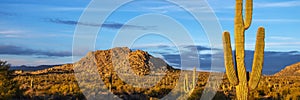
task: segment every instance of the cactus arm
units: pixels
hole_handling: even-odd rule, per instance
[[[262,70],[264,58],[264,52],[265,40],[264,42],[265,34],[265,29],[262,27],[261,26],[258,30],[257,35],[256,45],[255,50],[253,62],[251,76],[249,82],[249,86],[250,90],[255,89],[257,86],[259,82],[260,78],[262,74]]]
[[[183,89],[184,87],[184,92],[188,93],[189,91],[189,83],[188,85],[189,81],[188,83],[188,77],[186,73],[185,75],[184,84]]]
[[[238,80],[236,74],[233,62],[232,51],[230,37],[230,33],[228,32],[224,32],[223,35],[223,46],[225,47],[223,47],[225,51],[224,54],[224,61],[225,59],[224,63],[225,61],[226,74],[231,84],[236,85],[238,84]]]
[[[252,20],[253,6],[253,0],[246,0],[246,9],[245,10],[246,14],[245,12],[246,17],[245,15],[244,26],[245,30],[246,30],[250,27]]]
[[[236,60],[237,68],[239,83],[247,84],[247,79],[245,66],[244,57],[245,57],[244,50],[244,32],[243,16],[242,11],[243,4],[243,0],[236,0],[236,7],[235,24],[234,28],[235,32],[235,40]]]
[[[193,90],[196,86],[196,67],[194,67],[193,72],[193,82],[192,80],[193,86],[192,84],[193,87],[192,88]]]
[[[243,0],[236,0],[235,16],[234,23],[234,29],[235,33],[244,30],[243,15]]]

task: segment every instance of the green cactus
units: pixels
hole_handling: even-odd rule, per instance
[[[249,90],[252,90],[256,88],[259,82],[261,75],[263,63],[264,55],[264,49],[265,41],[264,43],[265,34],[265,30],[263,27],[259,27],[257,34],[257,37],[255,50],[250,79],[248,82],[244,59],[245,55],[245,49],[244,51],[245,45],[245,37],[244,35],[246,30],[250,27],[252,18],[253,2],[252,0],[246,0],[245,19],[243,19],[243,0],[236,0],[236,9],[235,14],[236,12],[234,23],[235,23],[234,30],[235,43],[236,57],[235,56],[237,70],[238,74],[236,74],[236,72],[233,61],[231,44],[230,39],[230,33],[228,32],[224,32],[223,35],[224,57],[225,61],[226,73],[230,83],[236,86],[236,91],[237,99],[240,100],[247,100],[249,99],[248,94],[249,94]]]
[[[184,84],[183,89],[184,87],[184,92],[188,93],[193,91],[193,88],[194,90],[196,83],[195,85],[196,75],[196,67],[194,67],[193,72],[192,81],[192,85],[189,85],[188,77],[186,73],[185,75]]]
[[[189,91],[189,85],[188,78],[187,74],[185,74],[185,78],[183,84],[185,85],[183,86],[184,92],[188,93]]]
[[[112,92],[113,79],[112,71],[111,73],[110,71],[109,83],[109,87],[108,87],[110,92]]]
[[[193,72],[193,77],[192,82],[193,88],[191,89],[194,89],[196,85],[196,67],[194,67]]]
[[[30,79],[30,86],[33,91],[34,86],[33,82],[33,78],[31,76]]]

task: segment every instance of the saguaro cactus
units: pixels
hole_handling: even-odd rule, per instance
[[[243,17],[243,0],[236,0],[236,9],[235,14],[236,12],[234,23],[235,24],[234,29],[235,35],[234,33],[235,41],[235,50],[236,58],[235,56],[237,70],[238,74],[236,74],[236,72],[233,61],[231,44],[230,40],[230,36],[229,32],[224,32],[223,35],[224,57],[225,61],[226,73],[230,83],[236,86],[236,91],[237,99],[240,100],[248,100],[249,98],[248,99],[249,90],[255,89],[257,86],[259,82],[261,75],[263,63],[264,55],[264,47],[265,29],[262,27],[259,28],[257,33],[257,37],[255,50],[250,79],[251,80],[247,79],[247,73],[246,71],[244,58],[245,56],[245,49],[244,51],[245,46],[244,41],[245,41],[244,36],[246,30],[250,27],[252,19],[253,1],[251,0],[246,0],[245,19]]]
[[[194,67],[193,72],[192,81],[192,85],[189,85],[188,77],[186,73],[185,76],[184,83],[184,87],[183,87],[185,92],[188,93],[189,92],[193,92],[191,91],[195,88],[196,82],[195,84],[196,78],[196,67]]]
[[[109,86],[108,88],[111,93],[112,91],[113,79],[112,71],[111,73],[110,71],[109,83],[110,81]]]
[[[33,91],[34,87],[33,78],[31,76],[30,79],[31,77],[30,82],[30,87]]]

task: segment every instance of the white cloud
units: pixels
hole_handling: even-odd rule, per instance
[[[293,40],[295,39],[291,37],[277,36],[273,36],[269,37],[270,39],[275,40]]]
[[[255,2],[254,0],[254,5],[253,3],[254,8],[277,8],[282,7],[280,8],[285,7],[295,7],[300,6],[300,1],[298,0],[291,1],[285,0],[287,1],[277,2],[279,1],[265,2]],[[235,3],[231,3],[234,5],[228,5],[224,6],[223,4],[223,8],[222,5],[217,5],[220,6],[222,7],[217,7],[219,8],[217,9],[223,9],[221,10],[228,9],[235,9]],[[223,1],[218,1],[221,2]],[[219,4],[221,4],[220,2]],[[214,8],[216,8],[215,6]]]
[[[275,7],[277,8],[280,7],[293,7],[300,6],[300,1],[299,0],[297,1],[291,1],[277,2],[268,2],[254,3],[254,7],[259,8]]]
[[[44,31],[42,35],[41,32],[26,31],[18,30],[3,30],[5,31],[0,31],[0,37],[11,38],[40,38],[55,37],[60,37],[73,38],[73,34],[69,32],[67,33],[59,32],[61,33],[44,33]]]
[[[3,30],[5,31],[0,31],[0,35],[5,35],[18,34],[23,32],[24,31],[14,30]]]
[[[24,65],[28,64],[29,61],[27,61],[23,59],[8,59],[6,58],[1,60],[8,61],[8,63],[14,65],[12,66],[19,65]]]
[[[285,22],[292,23],[296,23],[300,22],[300,19],[254,19],[251,21],[256,22],[281,22],[279,23]],[[218,18],[219,20],[224,21],[234,21],[234,18]]]
[[[298,19],[253,19],[253,21],[260,22],[300,22],[300,20]]]
[[[14,30],[3,30],[5,31],[0,31],[0,36],[2,36],[8,38],[14,38],[21,37],[23,32],[24,32],[26,31]]]
[[[48,10],[55,11],[82,11],[86,8],[80,7],[50,7],[52,8],[48,8]]]
[[[68,63],[72,63],[72,59],[71,55],[70,57],[41,57],[37,56],[21,55],[11,55],[1,54],[0,56],[1,56],[0,60],[2,60],[6,61],[13,66],[26,65],[30,66],[47,65],[64,64]]]
[[[297,48],[300,44],[300,42],[272,42],[270,43],[266,43],[267,46],[297,46]]]

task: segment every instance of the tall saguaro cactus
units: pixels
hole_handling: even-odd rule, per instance
[[[195,89],[196,81],[196,67],[194,67],[193,72],[192,81],[192,85],[189,85],[189,83],[188,79],[189,79],[187,75],[188,74],[185,74],[185,78],[183,84],[184,84],[183,88],[186,93],[193,92],[194,87]]]
[[[263,63],[264,55],[264,48],[265,44],[264,42],[265,34],[265,30],[263,27],[259,27],[257,34],[256,44],[253,62],[252,67],[252,71],[250,76],[250,80],[248,79],[247,78],[247,74],[245,66],[245,59],[244,61],[245,53],[245,49],[244,51],[245,45],[245,35],[245,31],[250,27],[252,19],[253,4],[253,0],[246,0],[245,18],[243,18],[243,0],[236,0],[236,9],[235,13],[236,13],[234,21],[234,31],[236,56],[235,57],[237,70],[236,72],[234,64],[233,62],[232,51],[229,32],[224,32],[223,35],[224,57],[225,61],[226,73],[230,83],[236,86],[236,91],[237,99],[240,100],[247,100],[249,99],[248,94],[249,94],[249,90],[252,90],[256,88],[259,82],[261,75]],[[235,73],[238,72],[238,74]]]

